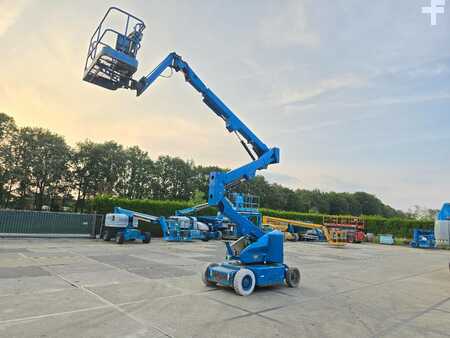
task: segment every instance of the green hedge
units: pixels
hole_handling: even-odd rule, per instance
[[[385,218],[377,216],[365,216],[366,232],[371,232],[377,234],[392,234],[396,237],[407,238],[412,238],[412,233],[414,228],[427,229],[434,230],[434,221],[431,220],[427,221],[421,221],[413,219],[395,218]]]
[[[187,201],[157,200],[143,199],[145,200],[131,200],[124,198],[105,196],[98,196],[90,201],[90,208],[91,210],[101,214],[111,213],[114,207],[120,207],[131,210],[157,216],[163,216],[167,217],[175,214],[176,211],[185,208],[193,206],[192,204]],[[211,208],[202,209],[201,214],[215,214],[218,212],[216,208],[211,207]]]
[[[90,201],[90,208],[94,211],[98,213],[104,214],[112,212],[113,208],[117,206],[157,216],[169,216],[174,215],[176,211],[184,208],[191,207],[192,203],[185,201],[153,200],[132,200],[121,198],[106,196],[98,196]],[[408,238],[412,238],[412,230],[415,228],[428,229],[434,229],[434,221],[420,221],[412,219],[392,218],[386,218],[378,216],[363,216],[366,226],[366,232],[377,234],[388,233],[392,234],[397,237]],[[261,208],[262,215],[312,222],[321,224],[325,215],[316,213],[302,213]],[[200,214],[205,215],[214,215],[218,212],[216,208],[211,207],[202,210]]]

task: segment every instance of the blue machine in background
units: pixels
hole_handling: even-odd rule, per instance
[[[435,237],[434,232],[433,230],[415,229],[413,231],[413,237],[411,243],[410,241],[410,246],[414,248],[434,248],[435,246]]]
[[[441,209],[437,215],[437,219],[443,221],[450,221],[450,203],[444,203]]]
[[[256,286],[269,286],[286,284],[291,287],[297,287],[300,281],[300,271],[296,268],[290,268],[284,263],[283,248],[283,234],[277,230],[266,233],[236,209],[225,194],[240,183],[254,178],[257,170],[266,169],[269,165],[279,163],[280,155],[278,147],[270,148],[257,137],[200,79],[187,62],[175,53],[171,53],[151,72],[137,81],[132,78],[138,67],[136,56],[139,49],[145,24],[138,18],[117,8],[112,7],[107,12],[91,38],[84,70],[83,80],[111,90],[122,88],[135,90],[139,97],[167,70],[183,73],[185,79],[202,97],[203,102],[219,117],[223,120],[228,131],[235,134],[250,157],[252,161],[236,169],[226,172],[211,172],[209,179],[208,205],[217,207],[219,211],[233,223],[242,237],[232,243],[227,243],[227,262],[210,264],[202,275],[205,285],[216,285],[232,287],[238,295],[249,296]],[[104,26],[106,17],[113,11],[123,16],[123,28],[120,32]],[[114,47],[106,39],[107,34],[112,34]]]
[[[151,240],[151,233],[138,230],[138,221],[155,222],[159,222],[159,218],[154,216],[141,213],[119,207],[115,207],[113,213],[107,214],[105,217],[105,223],[102,232],[103,240],[110,241],[113,237],[118,244],[123,244],[125,241],[140,240],[144,243],[149,243]]]
[[[307,229],[306,232],[301,235],[300,234],[300,239],[306,241],[325,241],[326,239],[324,235],[322,230],[318,229]]]
[[[163,240],[173,242],[189,242],[196,238],[192,235],[195,233],[191,228],[191,221],[185,217],[170,217],[168,218],[155,216],[137,212],[119,207],[115,207],[113,213],[105,215],[105,225],[103,231],[103,240],[108,241],[112,238],[116,239],[117,243],[122,244],[126,241],[135,240],[137,239],[147,243],[151,240],[151,235],[149,232],[145,232],[138,230],[138,222],[143,221],[159,225],[161,228],[163,236]]]
[[[450,203],[444,203],[441,209],[436,216],[434,230],[436,242],[436,246],[446,248],[450,247]]]
[[[222,231],[224,230],[224,226],[221,218],[216,216],[190,216],[191,214],[196,213],[210,206],[208,203],[204,203],[195,206],[179,210],[177,210],[175,214],[175,218],[186,218],[190,220],[191,236],[194,239],[199,239],[205,241],[212,239],[218,240],[222,239]]]
[[[201,234],[197,229],[197,234],[194,229],[192,238],[205,240],[214,239],[237,239],[243,235],[240,231],[238,226],[233,223],[223,214],[219,212],[214,216],[211,215],[207,216],[189,216],[210,206],[207,202],[196,206],[191,207],[176,211],[176,217],[181,216],[189,217],[192,221],[192,228],[199,228],[200,225],[208,227],[202,229]],[[258,208],[259,206],[258,197],[253,195],[235,192],[227,193],[227,197],[231,203],[234,210],[254,224],[259,227],[261,227],[262,216]]]
[[[258,227],[262,229],[262,215],[259,209],[259,198],[253,195],[235,192],[227,193],[227,197],[232,204],[234,210],[249,221]],[[227,222],[228,224],[227,228],[224,232],[224,238],[229,239],[237,239],[244,235],[241,230],[239,226],[231,222]],[[221,215],[225,220],[229,220],[222,215]]]
[[[163,240],[171,242],[189,242],[193,240],[191,229],[191,225],[189,219],[187,222],[182,220],[169,218],[160,217],[159,221],[163,235]]]

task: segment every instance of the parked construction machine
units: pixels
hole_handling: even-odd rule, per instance
[[[444,203],[441,209],[437,214],[435,219],[435,223],[434,230],[436,242],[436,246],[439,247],[450,248],[450,203]]]
[[[191,237],[194,239],[199,239],[205,241],[212,239],[216,239],[218,240],[222,239],[223,233],[225,229],[222,222],[217,221],[217,217],[205,216],[191,216],[194,214],[210,206],[208,203],[203,203],[198,205],[179,210],[176,211],[175,215],[170,218],[177,218],[183,221],[186,221],[190,223],[191,233]]]
[[[273,217],[265,216],[263,216],[262,221],[262,225],[264,229],[269,231],[274,230],[278,230],[282,232],[284,236],[284,240],[287,241],[297,241],[300,239],[300,235],[296,228],[291,223],[283,221],[282,222],[277,219]]]
[[[414,248],[434,248],[436,243],[435,239],[435,235],[433,230],[425,229],[413,229],[413,237],[410,243],[410,246]]]
[[[164,240],[172,242],[185,242],[193,240],[192,221],[187,218],[173,216],[168,218],[155,216],[134,211],[115,206],[112,213],[106,214],[105,219],[105,224],[102,230],[102,236],[105,241],[110,241],[113,237],[119,245],[127,241],[141,240],[145,243],[149,243],[152,238],[150,232],[145,232],[138,229],[138,222],[143,221],[159,225],[161,229]]]
[[[84,71],[83,80],[111,90],[122,88],[134,90],[139,97],[168,69],[174,72],[181,72],[188,83],[201,94],[204,103],[219,117],[223,120],[228,131],[235,134],[251,159],[249,163],[227,172],[211,172],[209,179],[208,205],[217,207],[222,214],[238,227],[242,237],[232,243],[226,242],[227,256],[225,262],[209,264],[202,275],[205,284],[232,287],[237,294],[244,296],[250,295],[256,286],[269,286],[286,284],[291,287],[297,287],[300,281],[300,271],[296,268],[289,267],[284,263],[283,234],[277,230],[266,233],[237,211],[225,194],[240,183],[254,178],[258,170],[266,169],[269,165],[279,163],[280,155],[279,147],[270,148],[255,135],[202,81],[186,61],[179,55],[172,52],[151,72],[137,81],[133,77],[138,68],[137,53],[140,47],[145,25],[142,20],[116,7],[112,7],[107,12],[92,36],[89,45]],[[107,25],[108,16],[113,12],[123,17],[123,25],[120,30],[116,30]],[[112,41],[106,38],[112,36]]]
[[[347,240],[346,236],[346,232],[338,229],[332,228],[329,229],[328,227],[324,225],[295,220],[281,218],[269,216],[263,216],[263,224],[275,229],[279,229],[280,231],[294,233],[299,233],[297,228],[316,229],[320,229],[323,233],[328,243],[333,246],[340,247],[345,246]]]
[[[324,216],[322,224],[324,225],[329,229],[335,229],[343,231],[346,233],[347,242],[352,243],[361,243],[365,238],[365,226],[364,219],[360,217],[352,216]]]
[[[105,219],[105,223],[102,230],[103,241],[110,241],[113,237],[119,245],[127,241],[138,240],[142,240],[143,243],[149,243],[151,240],[151,233],[138,230],[138,222],[140,221],[152,222],[159,221],[158,217],[137,212],[119,207],[115,207],[113,213],[106,214]]]
[[[262,228],[262,215],[259,209],[259,197],[251,194],[245,193],[232,192],[227,194],[227,197],[230,201],[235,211],[242,216],[259,228]],[[233,222],[229,221],[225,216],[219,213],[219,216],[223,218],[224,223],[228,224],[226,226],[226,230],[223,231],[223,238],[233,240],[237,239],[244,235],[241,230],[243,229]]]

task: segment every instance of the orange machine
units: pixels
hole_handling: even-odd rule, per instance
[[[327,241],[330,245],[337,246],[344,246],[347,241],[346,235],[348,234],[344,231],[338,228],[329,228],[324,225],[311,223],[295,220],[286,219],[268,216],[263,216],[263,225],[268,226],[273,229],[276,229],[286,233],[287,232],[292,232],[288,230],[294,228],[321,229]]]
[[[365,224],[362,218],[353,216],[324,216],[323,220],[323,224],[330,229],[338,229],[342,231],[346,232],[347,242],[352,243],[361,243],[365,238]]]

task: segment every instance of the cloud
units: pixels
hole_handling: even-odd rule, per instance
[[[261,174],[263,176],[267,179],[268,182],[273,183],[277,183],[295,189],[301,187],[301,181],[296,177],[283,173],[276,172],[272,171],[262,171]]]
[[[260,42],[271,48],[278,47],[293,47],[297,46],[312,47],[318,47],[320,43],[320,39],[318,33],[312,31],[308,25],[308,17],[304,5],[297,1],[295,2],[284,2],[284,6],[280,6],[277,2],[271,4],[267,15],[262,16],[259,24],[260,28]]]
[[[417,95],[390,97],[389,96],[376,98],[376,99],[350,103],[344,103],[345,106],[358,107],[379,105],[380,106],[399,104],[408,104],[429,102],[433,101],[442,100],[446,100],[450,99],[450,93],[437,93],[435,94]]]
[[[356,151],[371,149],[371,150],[378,149],[382,149],[391,148],[395,146],[409,145],[440,142],[445,143],[450,140],[450,135],[442,134],[421,134],[417,135],[408,135],[407,137],[399,138],[392,140],[378,140],[377,142],[363,143],[354,144],[350,146],[345,149],[346,152],[354,153]]]
[[[18,0],[12,1],[4,0],[0,0],[0,36],[4,34],[11,26],[13,26],[22,13],[26,6],[29,2],[29,0]]]
[[[450,60],[448,20],[431,29],[426,19],[410,0],[386,1],[368,4],[353,0],[332,2],[317,7],[317,1],[247,2],[241,6],[209,3],[201,6],[182,5],[182,10],[173,12],[173,2],[135,2],[123,1],[123,6],[143,16],[151,25],[141,51],[142,72],[153,67],[166,52],[174,49],[189,58],[203,80],[266,142],[280,146],[282,153],[282,163],[262,172],[271,180],[290,186],[343,191],[359,189],[375,193],[395,206],[408,207],[415,204],[434,204],[444,198],[448,187],[443,188],[447,172],[425,175],[416,168],[424,164],[435,171],[447,166],[448,139],[444,135],[449,135]],[[66,136],[70,143],[89,138],[98,141],[113,139],[126,145],[136,144],[149,151],[152,157],[165,153],[193,159],[197,162],[232,168],[248,162],[248,156],[207,109],[180,75],[169,81],[160,81],[146,96],[134,101],[131,91],[108,92],[81,82],[82,65],[87,41],[105,8],[101,2],[92,2],[88,10],[80,2],[48,1],[0,0],[0,49],[6,61],[0,64],[0,109],[13,115],[19,125],[43,126]],[[429,187],[413,184],[424,176],[433,180]],[[153,14],[175,12],[169,19]],[[24,67],[31,59],[36,67]],[[210,16],[220,9],[222,16]],[[399,182],[407,175],[411,182]],[[371,185],[381,181],[383,186]]]
[[[363,86],[367,83],[367,80],[359,76],[352,74],[346,74],[338,77],[325,79],[319,82],[317,85],[307,89],[300,89],[288,90],[282,93],[280,103],[283,105],[289,105],[301,103],[318,97],[329,92],[345,88],[351,88]]]

